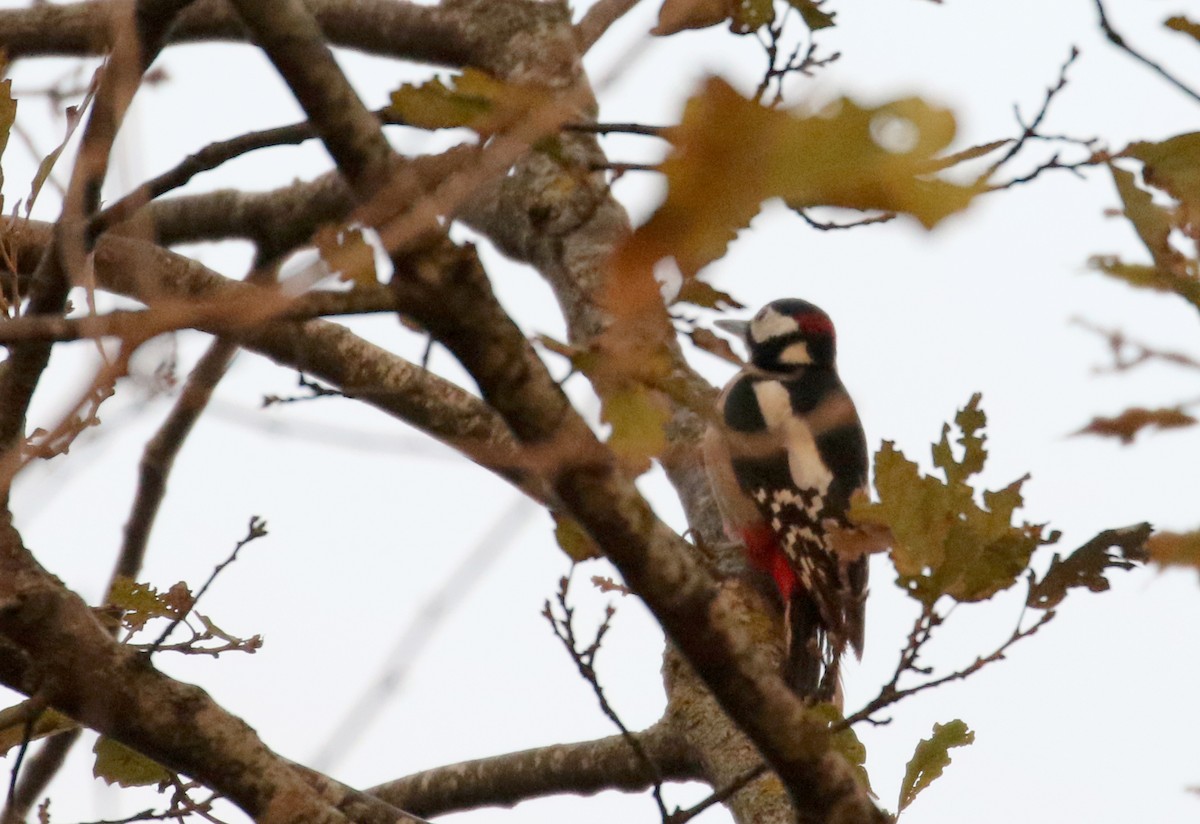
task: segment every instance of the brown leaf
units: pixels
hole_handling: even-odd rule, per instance
[[[664,0],[659,12],[657,25],[649,32],[655,36],[665,37],[687,30],[707,28],[720,23],[729,17],[731,11],[729,0]]]
[[[1092,434],[1102,436],[1119,438],[1123,444],[1130,444],[1142,429],[1152,426],[1161,429],[1181,428],[1197,424],[1197,419],[1177,408],[1163,408],[1157,409],[1131,408],[1112,418],[1096,417],[1087,425],[1073,434]]]
[[[1164,24],[1167,28],[1190,36],[1200,42],[1200,24],[1194,22],[1183,16],[1172,16],[1166,20]]]
[[[1152,530],[1148,522],[1124,528],[1103,531],[1063,559],[1055,553],[1045,576],[1036,582],[1031,571],[1029,578],[1028,606],[1045,610],[1053,609],[1064,599],[1071,588],[1084,587],[1093,592],[1107,591],[1110,585],[1104,573],[1110,569],[1129,569],[1147,560],[1146,546]]]
[[[626,586],[608,577],[602,576],[593,576],[591,579],[592,584],[602,593],[616,592],[624,596],[632,595],[633,591]]]
[[[702,280],[695,278],[689,278],[683,282],[675,299],[676,303],[688,303],[705,308],[726,310],[731,309],[741,309],[746,307],[731,295],[725,292],[718,290]]]
[[[710,330],[705,328],[696,328],[687,333],[696,347],[740,367],[745,363],[736,353],[726,339],[718,336]]]
[[[1161,532],[1152,536],[1147,543],[1150,560],[1162,567],[1170,567],[1175,566],[1190,567],[1200,572],[1200,530],[1185,533]]]

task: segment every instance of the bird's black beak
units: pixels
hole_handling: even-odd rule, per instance
[[[725,332],[735,335],[740,339],[745,339],[749,329],[749,321],[743,320],[719,319],[713,322],[715,326]]]

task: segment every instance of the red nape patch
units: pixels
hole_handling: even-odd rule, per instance
[[[834,334],[834,328],[831,319],[822,313],[812,312],[798,315],[794,317],[801,331],[808,335],[823,334],[832,337]]]
[[[768,525],[764,524],[744,529],[741,536],[746,549],[748,559],[752,566],[772,577],[785,603],[790,599],[798,584],[796,576],[785,554],[780,547],[774,533]]]

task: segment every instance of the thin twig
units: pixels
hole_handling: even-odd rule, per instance
[[[1036,136],[1038,128],[1046,117],[1051,103],[1057,94],[1063,90],[1067,84],[1067,72],[1071,65],[1078,59],[1080,52],[1077,47],[1072,46],[1068,57],[1061,67],[1057,81],[1054,85],[1048,88],[1040,108],[1032,121],[1023,125],[1019,107],[1014,103],[1014,112],[1018,123],[1024,127],[1021,136],[1012,144],[1004,155],[992,164],[983,179],[987,179],[1021,151],[1027,141]]]
[[[1073,323],[1104,338],[1110,349],[1113,359],[1112,366],[1094,368],[1099,373],[1125,371],[1150,361],[1160,361],[1191,369],[1200,369],[1200,360],[1181,352],[1157,349],[1139,341],[1129,339],[1120,329],[1105,329],[1080,318],[1073,318]]]
[[[1186,85],[1157,63],[1151,60],[1131,46],[1120,33],[1115,30],[1108,19],[1102,0],[1094,0],[1099,16],[1099,25],[1105,36],[1110,42],[1150,68],[1181,91],[1196,101],[1200,103],[1200,93]]]
[[[308,394],[304,395],[290,396],[265,395],[262,400],[261,408],[266,408],[275,405],[281,405],[309,401],[325,397],[333,397],[348,398],[353,397],[342,390],[326,387],[314,381],[307,379],[303,373],[298,372],[298,386],[303,389],[308,390]]]
[[[192,598],[188,609],[180,613],[167,627],[147,652],[151,654],[160,648],[171,634],[195,607],[196,604],[207,591],[220,573],[236,560],[241,549],[251,542],[267,535],[266,523],[257,516],[252,516],[249,522],[247,535],[236,544],[229,557],[224,561],[216,566],[205,582]]]
[[[565,576],[560,579],[559,588],[556,598],[563,617],[556,616],[549,600],[544,603],[543,614],[575,663],[580,674],[592,688],[602,711],[616,726],[625,740],[654,778],[652,793],[664,824],[672,819],[662,796],[663,775],[661,770],[639,741],[625,725],[607,700],[594,667],[595,658],[601,647],[604,636],[610,628],[615,609],[611,604],[606,607],[605,616],[597,630],[593,640],[585,649],[580,650],[573,624],[574,608],[570,607],[567,599],[570,582],[569,577]]]
[[[868,225],[887,223],[897,216],[895,212],[885,212],[878,215],[867,217],[844,224],[818,221],[810,216],[806,209],[796,209],[795,211],[810,227],[822,231],[831,231],[851,229]]]
[[[896,688],[900,675],[905,671],[929,673],[928,669],[915,666],[917,652],[928,639],[932,628],[944,620],[944,615],[940,619],[928,606],[924,609],[909,637],[909,644],[901,656],[901,661],[892,680],[883,689],[878,696],[861,709],[832,728],[835,732],[849,727],[858,722],[885,723],[871,720],[871,716],[882,709],[920,692],[935,688],[947,683],[967,678],[991,663],[1004,659],[1006,652],[1016,643],[1034,634],[1056,616],[1054,610],[1045,610],[1037,621],[1027,628],[1021,628],[1027,608],[1023,606],[1011,635],[988,655],[979,657],[969,665],[943,676],[903,689]],[[931,623],[927,618],[937,619]]]
[[[631,122],[613,122],[611,123],[583,123],[567,124],[563,126],[563,130],[582,133],[603,134],[618,133],[658,137],[665,137],[670,127],[648,125]]]
[[[667,824],[685,824],[714,805],[723,803],[749,784],[767,773],[767,768],[765,764],[760,764],[750,769],[724,787],[712,793],[706,798],[689,808],[682,810],[677,810],[669,816]]]

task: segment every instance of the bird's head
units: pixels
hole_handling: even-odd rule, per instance
[[[813,304],[801,299],[780,299],[767,304],[750,321],[724,320],[715,321],[718,328],[741,337],[746,344],[751,362],[758,368],[771,372],[791,372],[807,367],[832,367],[835,359],[836,339],[833,323],[825,312]]]

